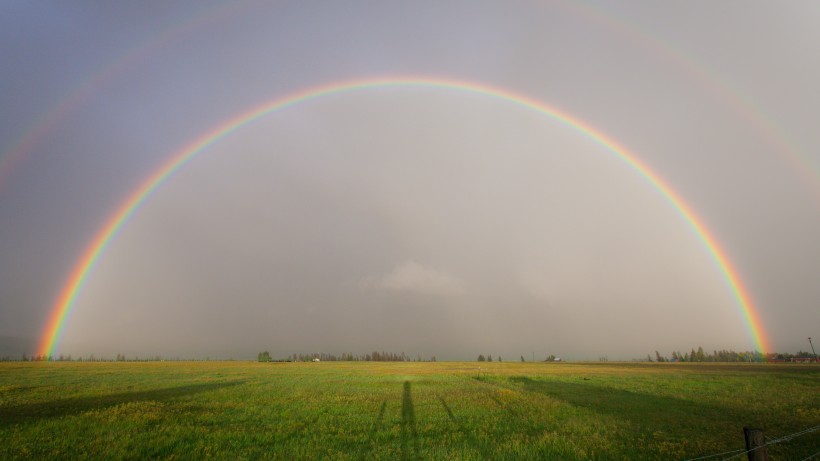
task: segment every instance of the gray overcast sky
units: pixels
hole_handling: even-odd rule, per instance
[[[130,193],[176,151],[206,132],[257,105],[309,87],[348,80],[408,75],[460,80],[512,91],[561,109],[620,142],[674,188],[712,232],[748,288],[774,351],[806,350],[820,323],[820,116],[820,2],[234,2],[3,2],[0,6],[0,337],[38,339],[60,290],[90,240]],[[352,92],[319,98],[267,116],[214,144],[157,190],[112,241],[77,299],[58,353],[251,357],[264,348],[276,355],[314,351],[363,353],[377,349],[458,359],[489,353],[511,359],[551,353],[572,359],[629,358],[692,348],[749,350],[755,347],[749,329],[720,271],[685,220],[656,189],[626,164],[573,129],[501,99],[438,88],[403,87]]]

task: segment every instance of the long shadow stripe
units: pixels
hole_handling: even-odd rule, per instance
[[[143,401],[167,401],[189,395],[206,392],[241,384],[245,381],[230,381],[224,382],[197,384],[159,389],[94,396],[69,398],[50,401],[10,406],[0,407],[0,426],[11,425],[31,420],[68,416],[115,406],[124,403]]]
[[[402,402],[402,429],[401,433],[402,437],[401,443],[402,449],[402,459],[409,460],[420,460],[420,451],[415,418],[414,406],[411,391],[411,385],[409,381],[405,381]],[[412,454],[408,446],[410,441],[407,439],[412,439],[413,449]]]

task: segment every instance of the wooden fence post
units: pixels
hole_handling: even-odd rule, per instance
[[[747,453],[748,457],[748,461],[768,461],[768,457],[764,434],[762,430],[745,427],[743,429],[744,433]]]

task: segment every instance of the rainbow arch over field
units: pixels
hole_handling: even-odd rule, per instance
[[[53,355],[80,292],[91,274],[98,260],[117,233],[148,197],[177,171],[210,146],[250,123],[272,113],[309,101],[335,94],[360,92],[380,88],[422,88],[447,90],[503,100],[527,110],[533,111],[573,129],[578,133],[592,140],[623,161],[648,182],[675,208],[684,221],[700,240],[718,268],[733,296],[756,348],[763,353],[770,350],[769,343],[762,326],[761,319],[735,268],[712,234],[691,208],[665,181],[634,154],[599,130],[565,112],[532,98],[504,89],[459,80],[423,77],[388,77],[345,81],[316,86],[282,96],[252,108],[230,119],[206,132],[175,153],[128,195],[97,232],[73,268],[52,307],[38,347],[38,355]]]

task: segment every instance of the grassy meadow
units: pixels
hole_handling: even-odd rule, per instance
[[[743,448],[742,426],[761,427],[771,440],[820,424],[820,367],[814,365],[766,364],[469,363],[396,363],[116,362],[112,363],[28,362],[0,364],[0,459],[392,459],[658,459],[684,459]],[[820,430],[769,447],[770,460],[803,459],[820,450]]]

